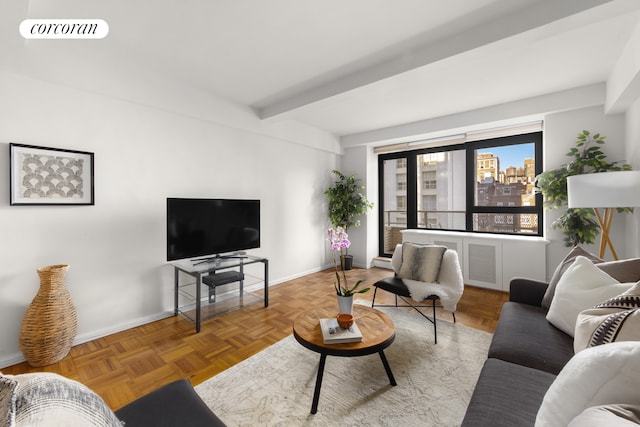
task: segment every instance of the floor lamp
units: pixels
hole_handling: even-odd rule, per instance
[[[607,172],[576,175],[567,178],[568,201],[568,208],[593,208],[601,229],[600,252],[599,257],[603,258],[608,245],[615,260],[619,260],[610,238],[609,233],[615,208],[634,207],[640,207],[640,171],[616,171],[614,172]],[[602,208],[602,213],[598,210]]]

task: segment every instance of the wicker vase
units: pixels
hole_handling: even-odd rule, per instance
[[[69,266],[64,264],[44,267],[37,269],[40,280],[40,287],[38,292],[26,312],[21,325],[19,340],[20,348],[27,361],[31,366],[38,367],[50,365],[59,361],[67,355],[76,336],[77,330],[77,313],[65,284],[64,279]]]

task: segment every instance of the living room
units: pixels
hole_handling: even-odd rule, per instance
[[[173,269],[166,261],[166,197],[248,198],[261,200],[261,247],[254,252],[269,258],[271,286],[327,269],[333,263],[325,239],[327,223],[325,189],[332,183],[332,168],[362,177],[369,199],[378,204],[378,165],[374,147],[537,121],[544,122],[544,169],[559,167],[583,128],[607,135],[607,156],[640,167],[640,92],[638,84],[639,5],[634,1],[507,1],[461,2],[455,6],[410,2],[342,5],[284,1],[275,5],[250,2],[239,5],[196,2],[191,6],[94,2],[32,0],[0,4],[0,88],[0,136],[3,161],[9,165],[9,143],[87,151],[95,154],[95,204],[90,206],[10,206],[8,169],[4,177],[2,214],[3,272],[0,282],[0,368],[24,361],[17,340],[24,312],[38,289],[37,267],[56,264],[70,264],[66,282],[78,312],[78,344],[173,315]],[[89,18],[103,19],[109,26],[109,34],[101,40],[26,40],[17,30],[23,19]],[[378,255],[378,210],[372,209],[362,220],[362,226],[350,232],[356,267],[370,267]],[[611,236],[621,259],[640,256],[640,218],[637,212],[615,218]],[[548,241],[543,275],[549,279],[566,252],[561,234],[550,226],[559,213],[546,211],[543,236]],[[389,92],[428,94],[418,97],[393,98]],[[492,60],[505,67],[501,73],[486,64]],[[211,39],[201,45],[202,28],[206,27]],[[411,89],[422,78],[432,83]],[[180,27],[180,35],[166,29]]]

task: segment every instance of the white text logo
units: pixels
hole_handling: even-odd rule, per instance
[[[21,35],[27,39],[102,39],[108,34],[109,30],[108,24],[104,20],[98,19],[27,19],[21,22],[19,29]]]

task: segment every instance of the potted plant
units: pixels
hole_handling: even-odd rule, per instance
[[[544,209],[561,208],[568,203],[567,177],[580,174],[627,170],[631,170],[631,166],[625,163],[617,162],[606,162],[606,156],[601,147],[605,142],[605,136],[598,133],[592,134],[585,130],[577,136],[576,145],[566,155],[572,158],[570,162],[556,169],[545,171],[536,177],[536,188],[544,197]],[[592,209],[572,208],[565,211],[552,225],[554,229],[560,229],[565,235],[564,241],[566,246],[572,247],[581,244],[593,244],[600,231]],[[630,208],[619,208],[618,212],[629,212]]]
[[[332,251],[336,280],[334,286],[337,295],[340,314],[352,314],[353,295],[357,293],[364,293],[370,290],[369,288],[358,289],[364,280],[358,280],[353,287],[349,287],[346,274],[346,269],[342,267],[342,281],[340,274],[336,257],[336,252],[342,253],[342,250],[346,250],[350,245],[348,235],[343,227],[337,227],[328,229],[328,238]]]
[[[328,199],[329,220],[335,228],[342,227],[346,233],[349,227],[353,226],[358,227],[360,223],[359,217],[364,214],[373,206],[362,192],[365,187],[360,184],[360,180],[355,175],[347,176],[336,170],[331,171],[337,179],[332,186],[325,190],[325,194]],[[345,247],[345,253],[342,257],[342,264],[344,269],[348,270],[352,268],[352,256],[348,254]]]

